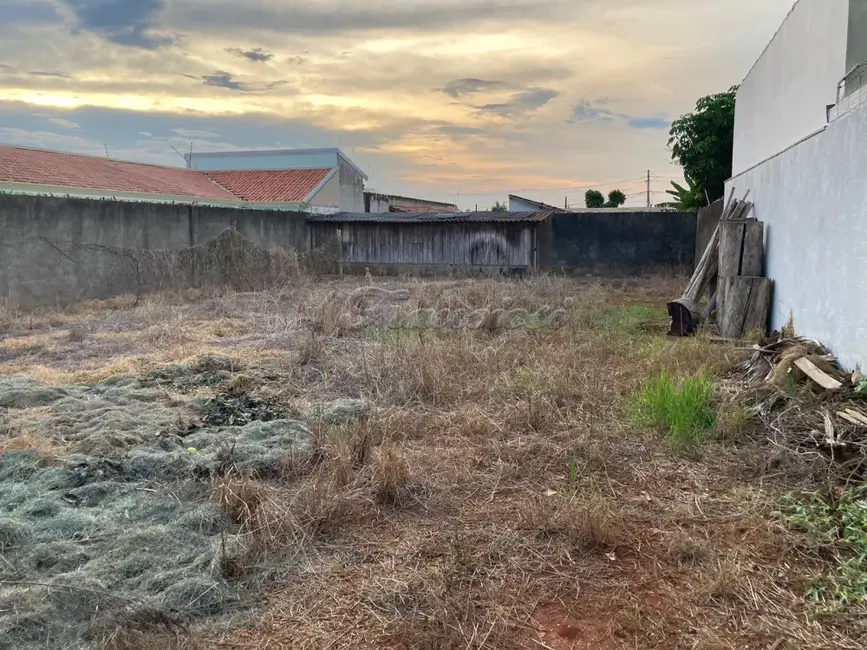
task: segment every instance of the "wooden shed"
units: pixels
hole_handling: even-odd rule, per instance
[[[550,217],[551,211],[543,212],[494,212],[407,214],[395,213],[341,213],[326,215],[310,215],[310,247],[314,249],[340,242],[341,260],[344,264],[404,269],[458,269],[509,272],[525,272],[534,270],[538,265],[537,226]]]

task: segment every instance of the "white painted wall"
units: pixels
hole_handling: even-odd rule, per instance
[[[314,196],[310,202],[311,206],[340,208],[339,174],[334,174],[320,189]]]
[[[510,196],[508,204],[509,210],[511,212],[534,212],[539,210],[538,204],[523,201],[520,197],[516,197]]]
[[[753,169],[732,179],[729,184],[740,195],[751,189],[750,200],[755,202],[755,216],[767,224],[766,275],[775,280],[775,293],[772,306],[772,326],[779,329],[793,312],[796,333],[820,340],[831,348],[849,369],[859,362],[867,369],[867,146],[867,103],[830,123],[825,130]]]
[[[742,83],[737,98],[734,146],[733,173],[738,174],[780,152],[820,129],[827,123],[827,106],[836,103],[838,85],[846,73],[846,58],[849,0],[799,0],[767,48]]]

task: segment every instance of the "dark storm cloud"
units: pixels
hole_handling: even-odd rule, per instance
[[[172,43],[174,38],[158,33],[158,13],[165,7],[165,0],[60,0],[70,8],[77,19],[79,28],[98,34],[107,40],[118,44],[146,49],[154,49]]]
[[[482,111],[495,114],[503,117],[515,117],[527,114],[542,107],[559,95],[559,92],[551,89],[540,88],[523,91],[516,94],[508,102],[484,105],[478,108]]]
[[[622,122],[627,124],[630,128],[642,130],[647,129],[667,129],[671,125],[667,115],[663,114],[648,116],[632,115],[612,111],[604,107],[607,102],[603,100],[590,101],[584,100],[573,108],[571,115],[567,122],[574,124],[579,124],[593,122]]]
[[[67,79],[72,79],[73,77],[66,73],[54,71],[31,70],[26,73],[33,76],[48,77],[60,78]]]
[[[456,99],[462,97],[477,93],[494,91],[506,89],[510,87],[507,83],[500,81],[496,81],[473,78],[465,78],[452,81],[447,84],[440,90],[447,95]]]
[[[275,55],[272,53],[260,47],[257,47],[246,50],[237,48],[227,48],[226,51],[253,62],[267,62],[273,59]]]
[[[214,74],[202,76],[203,84],[207,86],[223,88],[236,91],[246,92],[252,89],[244,83],[234,79],[230,73],[218,70]]]
[[[568,122],[577,124],[581,123],[597,121],[607,122],[614,121],[619,115],[605,108],[585,100],[574,107]]]

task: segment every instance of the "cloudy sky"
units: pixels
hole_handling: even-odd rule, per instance
[[[353,0],[0,0],[0,142],[97,154],[132,160],[184,165],[174,150],[218,150],[339,146],[369,174],[372,189],[456,201],[461,207],[486,206],[512,192],[559,204],[581,202],[585,185],[596,184],[606,191],[618,186],[630,194],[630,203],[641,204],[645,170],[652,169],[654,189],[661,192],[678,173],[666,150],[669,121],[690,110],[699,96],[726,89],[743,78],[793,4],[791,0]]]

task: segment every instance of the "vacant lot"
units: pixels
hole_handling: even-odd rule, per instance
[[[63,312],[0,314],[0,646],[22,648],[564,648],[602,650],[620,648],[862,648],[866,642],[856,608],[819,608],[814,584],[832,560],[776,515],[785,494],[823,489],[825,465],[768,444],[762,428],[739,402],[738,348],[707,339],[669,340],[662,305],[682,287],[682,279],[654,277],[607,283],[543,277],[529,281],[306,281],[262,293],[188,293],[82,304]]]

